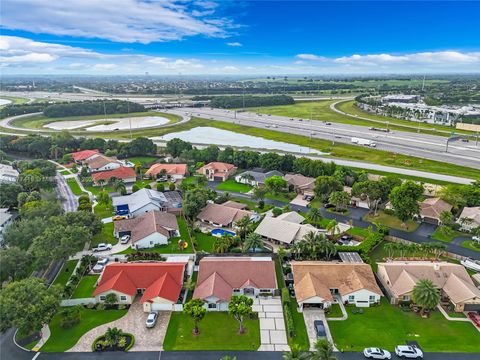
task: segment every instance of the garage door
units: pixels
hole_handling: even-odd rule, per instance
[[[480,311],[480,304],[465,304],[464,307],[464,311]]]
[[[153,303],[152,303],[151,306],[151,310],[154,311],[171,311],[172,309],[172,304]]]

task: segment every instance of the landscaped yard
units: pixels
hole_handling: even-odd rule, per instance
[[[407,341],[417,341],[424,351],[433,352],[478,352],[479,337],[478,333],[474,328],[471,323],[447,321],[439,312],[435,312],[427,319],[422,319],[419,315],[412,312],[404,312],[399,308],[389,304],[386,299],[382,299],[381,306],[365,308],[363,314],[351,314],[352,307],[348,307],[347,311],[349,316],[347,320],[338,322],[332,321],[328,323],[335,343],[340,351],[360,351],[369,346],[380,346],[387,349],[392,349],[399,344],[403,344]]]
[[[117,244],[117,239],[115,238],[113,234],[114,228],[114,224],[115,223],[112,222],[108,223],[104,223],[101,232],[97,234],[93,237],[91,241],[90,246],[92,248],[96,246],[101,243],[109,243],[113,245]]]
[[[331,305],[330,310],[327,314],[327,318],[339,318],[343,316],[343,314],[341,310],[340,305],[335,303]]]
[[[60,270],[52,285],[61,285],[63,289],[65,286],[69,279],[75,267],[78,262],[78,260],[68,260],[70,261],[66,261]]]
[[[131,157],[127,159],[129,161],[133,163],[135,163],[139,162],[143,165],[147,165],[152,163],[156,161],[157,159],[156,157],[150,156],[138,156],[134,157]]]
[[[180,216],[176,218],[179,225],[180,237],[169,238],[167,245],[156,246],[156,247],[149,249],[143,249],[139,251],[143,252],[152,252],[164,254],[170,254],[193,253],[193,249],[188,232],[186,223],[183,217]],[[188,247],[185,249],[179,249],[178,242],[181,239],[188,241]],[[117,254],[129,254],[137,251],[129,247],[123,251]]]
[[[348,231],[347,229],[347,233],[353,236],[358,236],[364,238],[368,236],[368,230],[364,228],[355,227],[351,227]]]
[[[66,170],[61,170],[60,173],[62,175],[69,175],[72,173],[70,171]]]
[[[113,216],[113,208],[110,202],[109,204],[98,203],[94,208],[94,213],[98,215],[101,219]]]
[[[115,192],[115,189],[109,186],[85,186],[86,190],[90,191],[92,194],[96,196],[97,195],[104,190],[108,192],[109,193]]]
[[[265,196],[266,199],[275,200],[282,202],[288,203],[297,195],[294,193],[290,193],[284,192],[286,193],[281,193],[275,194],[271,193],[267,193]]]
[[[66,181],[68,185],[72,191],[74,195],[79,196],[85,193],[81,190],[81,189],[75,178],[68,178],[70,179],[66,179]]]
[[[88,309],[81,307],[81,319],[79,323],[70,328],[66,329],[60,327],[60,317],[58,314],[54,316],[49,325],[51,331],[51,335],[47,342],[41,349],[42,352],[63,352],[74,346],[83,334],[100,325],[111,322],[120,318],[126,314],[127,310],[98,310]]]
[[[92,294],[94,290],[95,285],[99,277],[99,275],[85,275],[80,281],[73,294],[71,298],[88,298],[92,297]]]
[[[452,229],[445,226],[440,226],[435,229],[435,231],[431,234],[431,238],[437,240],[444,242],[451,242],[454,238],[462,236],[464,236],[467,234]]]
[[[238,183],[234,180],[233,179],[229,179],[219,184],[216,188],[219,190],[229,192],[245,193],[249,192],[252,188],[252,186],[246,184]]]
[[[399,230],[411,232],[415,231],[419,226],[420,224],[412,220],[408,220],[406,223],[406,226],[402,226],[402,221],[396,217],[392,215],[387,214],[383,211],[379,211],[375,217],[373,214],[368,214],[363,217],[363,220],[374,223],[376,223],[387,226],[387,227]]]
[[[202,251],[210,253],[214,252],[213,251],[213,246],[215,239],[215,237],[211,235],[202,233],[203,232],[195,232],[191,234],[194,236],[196,240],[196,250],[197,252]]]
[[[208,312],[204,318],[199,324],[200,334],[196,336],[192,334],[194,324],[192,319],[187,315],[178,312],[174,312],[171,317],[163,345],[165,350],[247,350],[256,351],[260,345],[260,337],[259,320],[246,320],[244,324],[246,331],[244,334],[239,334],[239,323],[232,316],[225,312]]]
[[[463,242],[462,242],[461,246],[475,251],[479,251],[480,253],[480,244],[477,242],[472,241],[474,240],[467,240]]]

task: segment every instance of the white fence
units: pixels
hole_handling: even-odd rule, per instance
[[[183,304],[174,304],[173,307],[173,311],[177,311],[179,312],[183,311]]]
[[[96,299],[93,297],[91,298],[84,298],[70,299],[62,300],[60,304],[62,306],[68,307],[69,306],[83,305],[87,305],[91,303],[95,304],[96,303]]]

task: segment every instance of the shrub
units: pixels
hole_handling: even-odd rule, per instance
[[[169,189],[170,191],[174,191],[176,188],[175,184],[174,183],[170,183],[169,185]]]
[[[151,185],[149,184],[148,184],[143,188],[150,189],[151,189]]]
[[[96,309],[99,310],[105,310],[106,307],[104,303],[99,303],[96,305]]]
[[[274,216],[275,217],[279,216],[280,215],[284,212],[283,211],[281,208],[276,207],[272,209],[272,213]]]
[[[391,216],[395,215],[395,213],[393,209],[384,209],[384,213],[388,215],[392,215]]]
[[[289,305],[291,301],[291,300],[288,288],[284,287],[283,289],[282,287],[281,293],[282,303],[285,305]]]
[[[355,246],[348,246],[344,245],[340,246],[337,246],[337,251],[340,252],[344,251],[348,252],[353,251],[358,252],[362,257],[367,256],[370,252],[377,244],[383,240],[384,235],[380,233],[376,232],[368,235],[359,245]]]
[[[258,203],[258,207],[259,209],[263,209],[265,205],[265,204],[264,200],[260,200]]]
[[[157,183],[156,188],[156,190],[161,192],[165,191],[165,187],[163,183]]]
[[[118,298],[116,294],[114,293],[110,293],[106,295],[105,300],[105,304],[110,305],[112,305],[118,302]]]
[[[294,324],[293,317],[291,313],[290,307],[288,305],[284,305],[284,313],[287,330],[288,335],[290,338],[294,338],[296,335],[295,327]]]
[[[126,351],[127,351],[132,348],[135,343],[135,336],[134,338],[133,334],[127,333],[123,333],[123,335],[131,337],[131,343],[123,350]]]
[[[80,312],[80,308],[79,306],[76,306],[72,307],[66,307],[61,309],[60,312],[60,327],[66,329],[70,328],[79,323],[81,318]]]
[[[127,305],[123,304],[119,304],[118,306],[118,310],[123,310],[127,308]]]
[[[138,191],[139,190],[140,190],[139,186],[136,184],[135,183],[132,187],[132,193],[134,193]]]

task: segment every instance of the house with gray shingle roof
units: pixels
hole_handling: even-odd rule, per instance
[[[265,180],[273,176],[278,176],[282,177],[285,175],[279,171],[274,170],[266,172],[261,169],[255,169],[247,171],[242,173],[235,176],[235,181],[241,183],[253,186],[260,186],[265,184]]]

